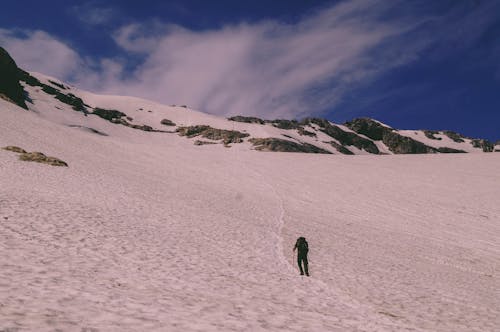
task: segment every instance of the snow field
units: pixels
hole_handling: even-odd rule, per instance
[[[58,157],[69,163],[68,169],[18,161],[16,153],[0,151],[0,329],[80,331],[84,329],[100,331],[481,331],[494,331],[499,326],[500,208],[497,201],[500,191],[500,179],[497,175],[499,154],[392,156],[337,156],[255,152],[236,145],[228,150],[217,147],[196,147],[188,140],[172,134],[146,133],[96,120],[93,127],[110,135],[105,137],[57,124],[1,101],[0,146],[12,145]],[[297,237],[303,235],[309,240],[311,278],[299,277],[291,251]],[[69,120],[75,123],[80,115],[74,111]]]

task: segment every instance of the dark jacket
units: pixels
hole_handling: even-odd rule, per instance
[[[305,238],[303,237],[299,237],[301,238],[298,238],[294,248],[295,249],[293,250],[298,249],[298,255],[301,256],[306,256],[308,252],[308,244]]]

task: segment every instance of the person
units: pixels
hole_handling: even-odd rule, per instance
[[[293,249],[294,253],[296,249],[298,250],[297,259],[298,264],[301,276],[302,275],[304,275],[304,270],[307,277],[308,275],[309,277],[308,266],[308,261],[307,257],[308,251],[308,244],[305,238],[300,236],[297,240]],[[302,266],[303,263],[304,269]]]

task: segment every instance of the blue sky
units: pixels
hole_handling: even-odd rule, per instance
[[[0,44],[10,52],[21,67],[53,76],[93,92],[138,96],[170,104],[186,104],[203,111],[223,116],[240,114],[272,118],[302,118],[306,116],[322,116],[339,123],[361,116],[373,117],[399,129],[446,129],[495,141],[500,139],[500,1],[474,0],[406,1],[402,0],[302,1],[139,1],[32,1],[5,2],[0,13]]]

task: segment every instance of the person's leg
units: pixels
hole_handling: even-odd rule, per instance
[[[301,265],[302,258],[299,254],[297,257],[297,261],[300,271],[301,275],[305,274],[304,273],[303,269],[302,268],[302,263]]]
[[[308,267],[308,261],[307,256],[304,256],[303,259],[304,268],[305,272],[306,275],[309,276]]]

